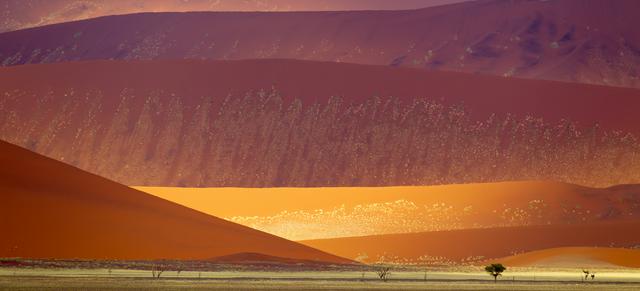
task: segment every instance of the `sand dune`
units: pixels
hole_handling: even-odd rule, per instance
[[[238,253],[229,255],[212,258],[206,261],[212,261],[218,263],[241,265],[242,264],[260,265],[281,264],[285,264],[294,265],[298,264],[313,265],[324,265],[331,264],[331,262],[316,261],[296,259],[272,256],[262,254],[258,253]]]
[[[145,0],[123,1],[83,0],[4,0],[4,6],[0,16],[5,17],[0,23],[0,32],[84,19],[109,15],[149,12],[221,11],[322,11],[359,10],[414,9],[466,1],[467,0],[403,0],[399,1],[377,0],[241,0]]]
[[[626,222],[536,226],[463,230],[357,237],[303,241],[301,243],[348,258],[360,260],[366,262],[376,262],[380,261],[425,264],[454,264],[474,262],[484,262],[489,259],[506,257],[514,254],[550,248],[583,246],[581,247],[636,247],[640,238],[640,234],[637,230],[640,226],[640,221],[636,220]]]
[[[348,260],[199,212],[121,185],[4,142],[0,142],[0,198],[0,228],[2,232],[0,243],[0,257],[63,259],[202,259],[247,252],[303,260],[325,261],[335,263],[350,263]]]
[[[640,10],[640,2],[633,0],[615,0],[509,1],[483,0],[410,11],[295,12],[289,13],[259,13],[209,12],[138,14],[98,18],[0,34],[0,65],[8,65],[86,60],[129,59],[236,59],[281,58],[412,67],[431,70],[454,71],[621,86],[640,86],[640,77],[636,69],[640,63],[640,36],[635,28],[640,26],[636,11]],[[86,9],[91,14],[91,4]],[[399,1],[377,1],[389,3]]]
[[[135,187],[140,190],[209,214],[220,217],[283,237],[295,240],[429,231],[489,227],[580,223],[624,220],[640,218],[640,185],[630,185],[601,189],[590,188],[556,182],[504,182],[499,183],[403,187],[270,188],[184,188],[162,187]]]
[[[640,90],[535,80],[513,79],[492,76],[363,65],[286,60],[210,61],[169,61],[93,62],[18,66],[0,68],[0,107],[5,114],[0,115],[0,138],[127,185],[199,187],[283,187],[425,185],[524,180],[554,180],[589,186],[605,186],[640,182],[640,143],[632,135],[640,135]]]
[[[496,260],[509,266],[528,267],[580,267],[584,268],[593,267],[617,267],[640,268],[640,250],[636,249],[610,248],[569,247],[557,248],[540,250],[503,258]]]

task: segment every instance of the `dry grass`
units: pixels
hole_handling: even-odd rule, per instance
[[[179,273],[166,271],[160,279],[153,279],[149,270],[63,269],[12,268],[0,268],[0,290],[166,290],[391,290],[559,290],[640,290],[640,272],[633,270],[610,271],[610,273],[599,272],[598,280],[591,282],[581,282],[579,270],[575,272],[567,271],[521,270],[507,274],[494,285],[492,278],[483,273],[458,270],[429,272],[426,282],[423,278],[424,272],[403,270],[392,272],[389,282],[381,282],[373,271],[363,273],[352,271],[324,271],[288,272],[245,271],[196,272],[190,271]],[[537,281],[533,281],[531,275],[537,271]]]
[[[0,289],[5,290],[112,290],[264,290],[529,290],[533,291],[542,290],[638,290],[640,284],[620,283],[603,283],[589,284],[567,283],[538,283],[530,282],[520,283],[504,282],[496,284],[488,282],[467,282],[463,281],[445,282],[388,282],[348,280],[275,280],[235,279],[231,280],[191,279],[112,278],[70,277],[0,277]]]

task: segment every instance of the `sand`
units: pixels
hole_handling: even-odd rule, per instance
[[[6,65],[106,59],[260,59],[267,58],[312,60],[412,67],[422,69],[525,77],[620,86],[639,86],[636,70],[640,36],[635,29],[639,24],[635,13],[640,7],[635,0],[599,1],[570,0],[566,1],[471,1],[462,4],[407,11],[366,11],[267,13],[146,13],[98,18],[0,34],[0,63]],[[60,18],[79,12],[90,14],[96,10],[91,4],[85,9],[75,9]]]
[[[640,250],[636,249],[610,248],[571,247],[570,247],[545,249],[507,257],[497,260],[509,266],[530,267],[580,267],[584,268],[597,267],[617,267],[640,268]]]
[[[0,162],[3,166],[0,170],[0,228],[2,232],[0,243],[0,257],[44,258],[51,259],[152,259],[203,259],[248,252],[294,259],[346,263],[351,261],[318,250],[196,211],[124,186],[4,142],[0,142]]]
[[[555,182],[523,181],[515,182],[430,186],[384,187],[331,187],[309,188],[188,188],[166,187],[134,187],[140,190],[200,211],[294,240],[355,236],[488,227],[581,223],[628,220],[640,218],[640,193],[636,184],[600,189]]]
[[[338,63],[284,60],[205,61],[196,60],[160,60],[156,61],[107,61],[21,66],[0,68],[0,105],[6,114],[0,115],[0,138],[127,185],[199,187],[281,187],[430,185],[513,180],[557,180],[592,186],[640,182],[638,142],[625,134],[640,133],[640,117],[634,110],[640,106],[640,90],[545,81],[514,79],[491,76]],[[457,106],[462,104],[467,110],[462,113]]]
[[[496,259],[514,254],[550,248],[583,246],[592,247],[609,247],[613,246],[622,247],[635,247],[640,239],[640,233],[636,231],[640,225],[640,221],[566,225],[526,226],[520,227],[477,229],[399,234],[303,241],[304,244],[345,257],[370,262],[389,261],[402,263],[437,264],[458,264],[470,261],[483,262],[490,259]]]

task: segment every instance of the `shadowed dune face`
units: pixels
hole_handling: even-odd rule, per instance
[[[628,186],[626,190],[616,188],[606,189],[595,189],[560,183],[538,182],[509,182],[505,183],[452,185],[419,187],[363,187],[317,188],[185,188],[141,187],[137,189],[197,210],[282,237],[295,240],[328,238],[475,228],[535,225],[588,223],[608,221],[619,221],[640,218],[640,185]],[[253,201],[249,205],[245,201]]]
[[[384,0],[240,0],[138,0],[116,1],[90,0],[3,0],[0,4],[2,20],[0,24],[0,32],[71,21],[110,15],[146,12],[176,12],[199,11],[326,11],[351,10],[388,10],[413,9],[462,2],[467,0],[396,0],[392,1]]]
[[[640,90],[565,83],[373,66],[282,60],[252,61],[184,61],[96,62],[19,66],[0,69],[0,131],[0,138],[127,185],[199,187],[217,186],[260,187],[283,186],[354,186],[423,185],[514,180],[555,180],[590,186],[602,186],[640,182],[640,146],[633,134],[640,133],[640,115],[635,113],[640,104]]]
[[[203,259],[246,252],[261,253],[270,256],[337,263],[349,263],[350,261],[271,235],[220,219],[129,188],[4,142],[0,142],[0,195],[0,228],[2,232],[0,243],[0,257],[44,258],[51,259]]]
[[[295,265],[300,264],[321,266],[322,265],[333,264],[330,262],[314,261],[288,258],[271,256],[258,253],[238,253],[229,255],[212,258],[208,260],[213,262],[226,264],[241,265],[268,265],[277,264],[279,265],[284,264]]]
[[[578,266],[585,267],[615,267],[640,268],[640,250],[636,249],[608,248],[576,247],[566,247],[564,248],[557,248],[535,251],[499,259],[499,261],[509,266],[526,267],[574,267]]]
[[[631,0],[496,1],[470,1],[470,2],[411,11],[302,12],[290,13],[171,13],[116,16],[0,34],[0,64],[7,66],[20,64],[103,59],[219,59],[283,58],[399,66],[437,70],[457,71],[633,87],[640,86],[638,67],[640,63],[640,35],[635,27],[640,26],[636,11],[640,10],[640,2]]]
[[[483,262],[492,259],[506,257],[514,254],[550,248],[583,246],[596,247],[621,247],[626,248],[637,247],[640,235],[637,231],[640,223],[636,220],[626,222],[562,225],[532,226],[501,228],[460,230],[357,237],[302,241],[303,244],[348,258],[355,259],[365,262],[385,262],[425,264],[430,265],[447,265]]]

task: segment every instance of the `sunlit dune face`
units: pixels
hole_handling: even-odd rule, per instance
[[[340,10],[385,10],[414,9],[467,1],[468,0],[409,0],[399,1],[377,0],[240,0],[141,0],[112,1],[92,0],[7,0],[0,8],[4,10],[0,15],[4,17],[4,21],[0,21],[0,32],[4,31],[78,20],[109,15],[149,12],[177,12],[200,11],[264,11],[268,12],[279,11],[317,11]]]
[[[459,185],[426,187],[378,187],[328,188],[182,188],[138,187],[138,189],[171,201],[257,229],[293,240],[355,236],[507,226],[540,225],[559,223],[579,223],[606,220],[617,220],[638,217],[640,208],[640,197],[632,194],[578,187],[559,183],[527,182]]]

